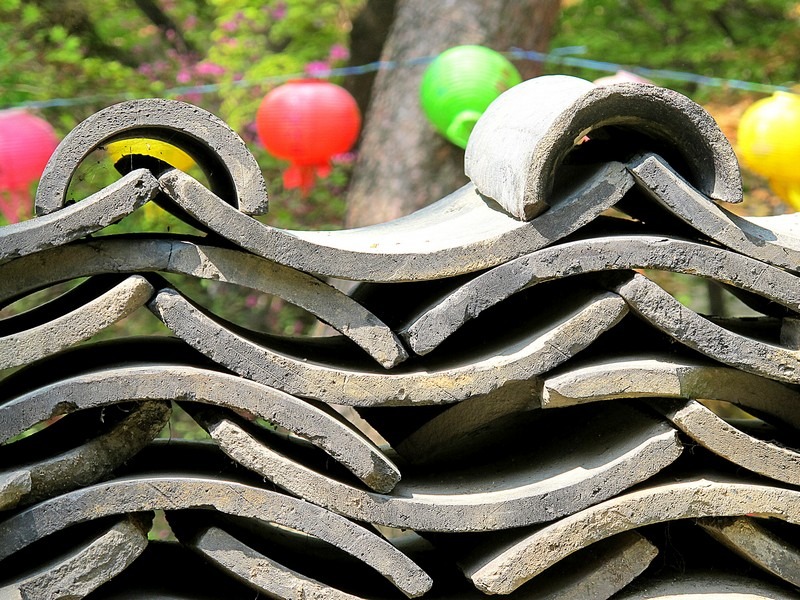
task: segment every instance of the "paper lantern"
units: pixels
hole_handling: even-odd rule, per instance
[[[285,188],[300,187],[305,194],[313,185],[316,177],[326,177],[331,171],[330,159],[351,149],[359,134],[362,116],[352,95],[338,85],[323,80],[301,80],[284,84],[267,93],[257,110],[256,121],[258,136],[267,151],[276,157],[290,161],[290,166],[284,173],[283,179]]]
[[[638,83],[653,84],[653,82],[645,78],[630,72],[623,70],[618,70],[615,74],[599,78],[592,81],[596,85],[601,86],[630,82]]]
[[[132,138],[107,144],[106,149],[113,163],[117,163],[125,157],[139,155],[157,158],[177,169],[187,172],[194,164],[193,159],[182,150],[168,143],[157,140],[141,138]]]
[[[800,95],[784,92],[776,92],[772,96],[753,103],[743,114],[738,127],[738,144],[741,156],[747,165],[754,171],[768,178],[786,181],[800,178],[798,163],[800,159]]]
[[[30,212],[31,199],[29,192],[30,185],[40,177],[47,162],[58,144],[58,139],[52,127],[44,120],[26,112],[17,110],[0,111],[0,211],[12,223],[19,221],[24,214]]]
[[[465,148],[470,134],[476,122],[489,105],[503,92],[521,82],[521,76],[513,64],[500,53],[482,46],[466,45],[454,47],[442,53],[428,66],[421,81],[420,98],[424,113],[437,130],[450,141],[460,147]]]
[[[770,186],[773,192],[791,206],[792,206],[795,211],[800,211],[800,177],[794,180],[786,181],[770,179]]]
[[[743,114],[738,127],[738,145],[741,157],[747,166],[757,173],[780,184],[787,184],[792,181],[800,184],[800,101],[800,95],[784,92],[776,92],[772,96],[753,103]]]

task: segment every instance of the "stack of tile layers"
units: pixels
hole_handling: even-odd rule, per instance
[[[38,188],[35,219],[0,229],[0,300],[6,305],[41,289],[84,278],[84,282],[52,301],[0,323],[0,596],[28,598],[254,598],[459,598],[654,598],[704,592],[770,598],[796,597],[800,583],[800,455],[796,437],[800,424],[800,232],[793,217],[740,218],[717,203],[741,201],[741,179],[731,147],[708,115],[684,96],[653,86],[626,83],[603,88],[569,77],[542,77],[501,95],[478,123],[467,148],[466,171],[473,182],[420,212],[390,223],[349,231],[303,232],[272,228],[253,217],[267,210],[267,194],[259,168],[241,140],[223,122],[193,106],[165,100],[134,101],[110,107],[79,125],[55,151]],[[337,331],[329,337],[279,337],[245,329],[191,300],[163,274],[221,281],[298,305]],[[194,156],[207,181],[153,162],[78,203],[67,203],[70,179],[92,150],[127,136],[169,141]],[[661,271],[696,275],[725,287],[758,316],[743,319],[693,312],[645,274]],[[151,201],[202,230],[202,237],[93,235]],[[172,335],[97,340],[97,335],[136,311],[149,309]],[[157,439],[178,405],[211,434],[205,443]],[[163,511],[177,541],[147,541],[154,511]],[[326,277],[360,282],[349,296],[326,282]],[[723,420],[708,405],[745,411]]]

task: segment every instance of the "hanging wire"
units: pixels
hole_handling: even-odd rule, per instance
[[[708,87],[728,88],[769,94],[779,91],[789,92],[793,91],[791,86],[766,84],[741,80],[706,76],[689,72],[633,66],[584,58],[574,55],[585,51],[585,47],[571,46],[552,50],[548,53],[514,48],[504,54],[507,58],[582,68],[596,71],[613,73],[624,70],[646,78],[694,83]],[[377,71],[412,67],[429,64],[437,56],[423,56],[400,61],[377,61],[362,65],[321,70],[313,74],[301,73],[286,74],[250,80],[241,80],[230,83],[172,87],[164,91],[163,96],[169,98],[189,94],[207,94],[216,92],[231,86],[244,88],[275,85],[299,78],[313,78],[326,79],[351,75],[361,75]],[[68,98],[59,98],[41,101],[28,101],[0,107],[4,109],[39,109],[74,106],[94,103],[136,99],[138,95],[121,93]]]

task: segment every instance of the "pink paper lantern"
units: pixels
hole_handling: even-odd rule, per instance
[[[653,82],[645,78],[630,72],[622,70],[618,70],[615,74],[599,78],[593,81],[594,84],[600,86],[629,82],[640,83],[653,84]]]
[[[39,179],[47,162],[58,144],[58,139],[52,127],[42,119],[21,110],[0,111],[0,211],[11,223],[19,221],[23,212],[28,212],[30,203],[29,190],[31,183]]]

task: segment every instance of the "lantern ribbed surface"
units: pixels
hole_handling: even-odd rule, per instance
[[[800,161],[800,95],[784,92],[777,92],[770,97],[757,101],[746,110],[741,119],[738,130],[738,144],[741,156],[746,164],[756,172],[772,180],[784,183],[791,181],[800,182],[800,171],[797,166]]]
[[[288,160],[299,165],[315,165],[326,164],[332,156],[349,150],[358,136],[361,118],[356,102],[348,92],[339,86],[328,82],[316,80],[303,80],[282,85],[267,94],[258,109],[256,121],[259,136],[266,149],[276,157]]]
[[[424,73],[420,89],[420,99],[425,114],[438,131],[454,144],[464,148],[474,125],[485,110],[501,93],[521,82],[521,76],[513,64],[500,53],[482,46],[466,45],[452,48],[439,55],[429,66]]]
[[[284,173],[284,185],[288,188],[300,187],[305,192],[312,188],[316,176],[325,177],[330,171],[330,159],[334,156],[348,151],[357,139],[361,124],[361,115],[354,98],[343,88],[330,82],[318,80],[301,80],[284,84],[270,91],[263,99],[256,116],[256,124],[259,137],[266,150],[276,157],[290,161],[290,166]]]

